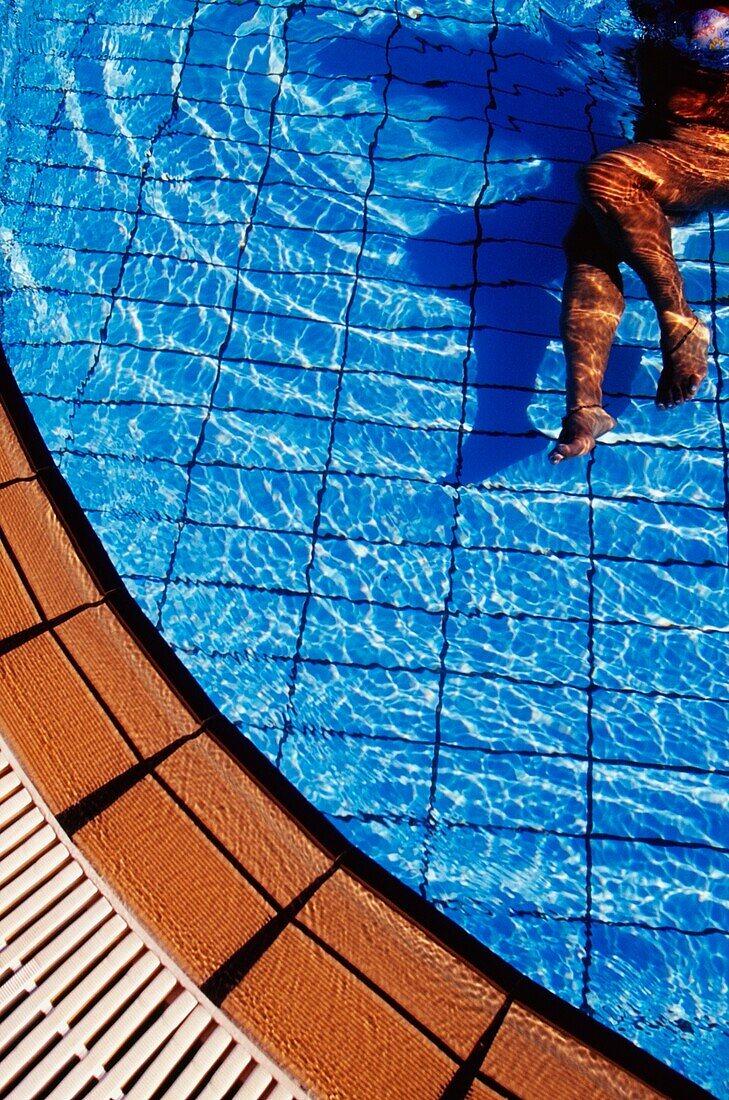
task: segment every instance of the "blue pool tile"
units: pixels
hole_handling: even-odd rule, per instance
[[[53,246],[40,241],[37,245],[26,244],[24,248],[25,262],[34,280],[61,292],[77,292],[80,275],[85,280],[87,291],[104,295],[110,294],[118,279],[120,260],[118,253],[93,248],[78,250],[69,247]]]
[[[453,615],[449,621],[447,663],[449,671],[463,674],[483,676],[486,681],[492,678],[512,680],[526,687],[532,683],[543,686],[570,684],[576,687],[584,687],[588,680],[582,662],[576,663],[575,654],[586,652],[587,628],[556,620],[550,623],[550,645],[544,644],[544,623],[537,621],[483,614],[472,619]]]
[[[645,923],[654,928],[669,926],[691,934],[703,934],[708,929],[725,927],[729,895],[726,886],[729,856],[726,852],[699,847],[687,848],[612,840],[594,839],[592,843],[592,907],[595,917],[600,921]]]
[[[725,611],[729,572],[723,569],[677,564],[667,566],[628,562],[622,563],[600,562],[596,570],[595,616],[600,619],[660,625],[669,624],[676,626],[725,628]]]
[[[136,578],[127,578],[127,585],[133,598],[139,605],[146,616],[153,622],[157,621],[163,596],[163,584],[161,580],[149,580]]]
[[[587,709],[588,698],[585,688],[513,683],[507,680],[449,674],[445,680],[440,718],[440,736],[451,748],[474,749],[505,753],[573,754],[579,757],[585,755],[588,736]]]
[[[110,344],[127,342],[131,328],[138,344],[147,349],[166,349],[176,346],[193,355],[199,351],[220,347],[226,335],[228,319],[224,310],[216,307],[199,307],[193,310],[180,305],[152,304],[142,302],[117,300],[108,324],[108,340]]]
[[[297,416],[285,413],[231,412],[214,409],[206,423],[203,445],[198,455],[201,464],[212,465],[222,462],[249,467],[255,466],[292,471],[309,471],[323,468],[326,461],[330,430],[329,420],[318,416],[303,415]]]
[[[181,533],[175,563],[175,577],[186,580],[231,586],[231,599],[236,588],[240,586],[305,592],[305,572],[310,553],[311,539],[308,535],[193,524],[187,523]],[[218,563],[215,571],[210,568],[210,561]]]
[[[230,720],[239,724],[242,734],[248,737],[270,757],[275,757],[287,690],[290,678],[290,661],[274,659],[254,652],[232,653],[208,652],[185,644],[176,648],[179,656],[200,680],[216,705],[224,705],[226,715]]]
[[[656,694],[652,690],[637,694],[598,690],[594,696],[592,722],[595,755],[604,759],[626,762],[683,765],[711,769],[724,767],[724,739],[721,732],[729,725],[729,693],[715,700]]]
[[[413,378],[405,384],[395,376],[348,372],[343,379],[339,415],[342,419],[383,421],[394,428],[398,426],[427,428],[432,430],[448,428],[457,430],[460,422],[461,406],[460,386]]]
[[[270,269],[274,271],[287,270],[300,272],[327,273],[353,276],[361,243],[361,233],[356,229],[339,233],[328,233],[325,226],[317,237],[317,249],[311,249],[312,230],[298,226],[270,225],[259,213],[249,238],[246,253],[248,270]]]
[[[328,539],[317,543],[311,580],[312,588],[318,594],[347,597],[351,600],[378,602],[401,607],[412,607],[429,611],[437,617],[434,624],[438,621],[443,609],[448,588],[448,575],[449,554],[447,548],[415,547],[399,547],[395,545],[368,545],[357,541]]]
[[[549,556],[550,551],[560,560],[559,555],[588,557],[589,551],[589,506],[586,498],[570,498],[544,492],[519,494],[505,490],[494,493],[483,493],[467,486],[460,495],[458,533],[459,545],[465,549],[490,547],[515,548],[532,551],[536,554]],[[525,558],[517,559],[526,564],[531,559]]]
[[[241,272],[238,286],[236,308],[244,313],[282,313],[294,318],[311,319],[336,325],[344,325],[352,289],[352,280],[348,274],[339,275],[320,273],[304,274],[262,270],[254,265],[254,270],[249,274],[245,266]]]
[[[247,313],[238,309],[227,349],[227,355],[234,359],[250,358],[256,360],[274,359],[285,362],[289,361],[309,363],[322,368],[335,368],[340,365],[344,332],[343,327],[329,325],[327,321],[283,313],[268,315],[264,313]]]
[[[218,383],[215,392],[215,405],[221,409],[260,412],[277,412],[326,418],[331,417],[334,401],[338,375],[334,369],[321,369],[291,364],[246,361],[234,362],[227,360],[221,364]]]
[[[230,306],[235,282],[235,270],[228,266],[208,264],[191,261],[182,261],[176,257],[141,254],[132,251],[125,264],[121,291],[124,296],[142,301],[156,301],[224,309]]]
[[[143,208],[135,222],[134,251],[141,254],[178,257],[189,262],[212,263],[235,270],[240,248],[240,236],[235,220],[221,212],[215,218],[209,210],[199,211],[189,203],[182,206],[183,213],[177,210],[177,220],[167,206],[167,194],[158,190],[156,181],[151,181],[145,188],[143,196]]]
[[[70,402],[57,399],[51,399],[41,395],[27,395],[27,401],[36,421],[41,428],[45,440],[49,448],[53,451],[58,451],[64,448],[68,440],[72,425],[73,406]]]
[[[454,326],[468,329],[470,314],[468,301],[458,302],[437,292],[421,291],[417,293],[410,287],[401,288],[393,284],[387,285],[363,279],[359,284],[350,317],[352,325],[357,328],[381,332],[384,318],[388,327],[397,332],[437,330],[441,328],[449,329]]]
[[[139,580],[161,581],[164,577],[179,533],[179,525],[170,518],[153,518],[138,511],[121,512],[108,509],[87,509],[86,512],[113,562],[128,583],[132,584]]]
[[[410,431],[371,424],[341,422],[337,424],[332,453],[332,463],[337,472],[345,473],[351,471],[387,477],[393,475],[427,481],[448,477],[453,468],[457,438],[457,432],[453,430],[429,431],[422,429]]]
[[[530,943],[522,931],[523,955],[515,957],[508,947],[516,925],[527,916],[531,929],[535,927],[532,921],[540,915],[580,920],[584,913],[585,860],[583,843],[579,840],[526,831],[510,830],[494,832],[461,827],[447,828],[439,827],[429,841],[428,892],[441,906],[451,904],[457,908],[475,906],[485,898],[492,915],[493,932],[487,942],[518,964],[523,966],[525,954],[533,968],[544,958],[533,938]]]
[[[467,353],[466,330],[449,326],[447,330],[440,332],[415,331],[389,332],[385,335],[367,329],[350,331],[347,361],[350,367],[375,373],[380,372],[395,376],[405,381],[423,378],[460,385],[463,374],[463,360]]]
[[[586,800],[585,791],[587,768],[586,761],[515,753],[502,755],[475,750],[469,751],[442,746],[439,757],[436,802],[439,819],[451,825],[472,825],[487,829],[531,830],[579,836],[586,826]],[[545,800],[550,800],[552,808],[548,816],[544,812]]]
[[[196,354],[192,356],[179,349],[141,349],[134,343],[129,341],[113,347],[103,346],[92,348],[85,354],[82,348],[76,349],[76,355],[80,357],[79,370],[86,366],[83,396],[88,401],[104,402],[112,393],[116,401],[147,402],[151,405],[171,405],[204,410],[207,406],[216,376],[217,362],[213,355]]]
[[[528,630],[529,619],[537,623],[550,619],[550,628],[559,631],[560,625],[571,625],[575,635],[575,645],[584,644],[588,615],[589,588],[587,575],[589,564],[585,559],[524,551],[466,549],[458,547],[455,556],[456,569],[453,585],[453,609],[462,618],[473,617],[477,623],[480,613],[484,616],[511,615]],[[519,615],[528,616],[523,621],[518,619]]]
[[[364,477],[357,473],[348,474],[336,472],[327,478],[327,489],[322,506],[322,534],[330,533],[377,541],[390,541],[396,544],[406,541],[418,542],[438,546],[448,546],[451,540],[454,510],[454,492],[449,487],[437,484],[422,484],[401,480],[383,480]]]
[[[593,786],[595,800],[594,827],[596,833],[631,838],[674,842],[678,844],[699,845],[726,849],[725,821],[729,799],[729,778],[715,774],[693,774],[680,769],[642,768],[596,763],[594,767]],[[681,859],[680,851],[672,854]]]
[[[175,519],[181,514],[185,492],[185,474],[180,468],[168,462],[151,461],[147,464],[124,457],[86,454],[65,451],[62,457],[61,470],[72,485],[81,505],[86,509],[103,509],[112,497],[116,509],[127,512],[142,510],[151,520],[170,517]],[[155,472],[151,478],[144,475],[152,466]]]
[[[662,504],[651,501],[609,501],[601,500],[596,502],[594,510],[594,545],[596,553],[619,557],[623,556],[638,559],[676,560],[679,543],[684,562],[699,565],[710,562],[726,565],[727,551],[727,526],[725,517],[719,509],[711,509]]]
[[[702,685],[710,684],[716,668],[721,667],[726,655],[727,635],[724,627],[714,631],[624,625],[600,625],[595,627],[595,681],[608,689],[622,689],[666,696],[693,696],[704,693]],[[708,692],[709,697],[726,698],[728,694],[722,685],[716,685],[713,691]]]
[[[399,815],[406,819],[420,820],[425,816],[428,798],[431,751],[430,746],[416,746],[408,742],[398,743],[392,740],[362,739],[339,735],[324,736],[311,732],[296,731],[286,742],[283,753],[282,771],[310,799],[315,793],[322,810],[341,818],[355,817],[389,818],[392,806],[397,806]]]
[[[302,596],[247,590],[241,587],[235,589],[235,598],[231,601],[225,590],[217,586],[207,586],[185,581],[172,581],[167,586],[162,618],[162,628],[173,643],[227,653],[251,651],[270,659],[291,658],[295,649],[302,603]],[[259,619],[266,622],[266,628],[261,628]]]
[[[432,615],[418,609],[400,611],[365,602],[351,603],[347,600],[315,597],[309,605],[306,630],[301,654],[308,660],[378,666],[386,668],[425,669],[437,669],[441,640],[433,631]]]
[[[24,336],[28,341],[42,343],[47,342],[70,343],[75,341],[88,342],[95,340],[106,318],[109,307],[108,300],[100,295],[88,294],[81,292],[75,294],[71,309],[65,293],[48,290],[44,296],[44,307],[40,308],[34,291],[15,291],[18,298],[28,297],[25,317]]]
[[[192,454],[194,443],[202,427],[204,410],[198,407],[182,408],[154,403],[97,404],[84,401],[73,410],[74,414],[69,426],[71,437],[70,445],[90,453],[101,453],[144,461],[157,459],[179,464],[188,462]]]
[[[301,728],[310,728],[323,732],[342,732],[363,737],[375,737],[417,741],[432,746],[434,737],[434,715],[438,698],[438,673],[374,667],[363,668],[344,664],[336,665],[320,660],[308,662],[304,658],[297,679],[295,701],[297,721]]]
[[[332,821],[355,845],[366,850],[373,859],[401,881],[416,890],[420,879],[421,852],[425,830],[422,824],[415,822],[352,818],[338,814],[329,816]]]
[[[295,473],[221,466],[207,467],[197,465],[192,472],[187,512],[190,518],[201,522],[243,524],[269,529],[311,532],[316,511],[316,495],[321,482],[320,474]]]
[[[721,507],[723,503],[723,463],[720,455],[715,452],[668,450],[636,442],[609,449],[609,455],[602,449],[594,466],[592,481],[595,495],[610,499],[634,498],[639,497],[658,502],[664,501],[715,507]]]
[[[339,222],[342,228],[348,228],[357,223],[354,219],[356,211],[361,217],[364,207],[364,197],[370,181],[370,167],[368,159],[363,155],[355,152],[339,153],[326,153],[319,158],[287,147],[281,135],[273,148],[266,174],[266,188],[276,188],[277,198],[295,183],[299,217],[311,219],[321,203],[322,194],[329,195],[335,227]],[[342,213],[338,219],[335,211],[337,206],[342,206]]]

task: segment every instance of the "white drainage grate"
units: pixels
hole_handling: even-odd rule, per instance
[[[98,1100],[288,1100],[303,1100],[304,1095],[192,985],[106,893],[102,884],[59,830],[16,766],[0,754],[0,1099],[5,1100],[72,1100],[77,1097]]]

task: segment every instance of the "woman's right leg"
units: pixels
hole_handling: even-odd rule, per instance
[[[562,301],[561,333],[566,363],[566,414],[557,444],[549,457],[553,463],[588,453],[594,446],[597,438],[615,426],[615,421],[602,407],[602,382],[611,348],[624,306],[621,277],[617,260],[597,229],[593,219],[586,209],[581,208],[564,241],[567,269]]]

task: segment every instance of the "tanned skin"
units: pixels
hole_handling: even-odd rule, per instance
[[[637,126],[636,142],[600,156],[584,167],[581,176],[582,205],[565,240],[567,273],[564,287],[561,326],[567,373],[567,412],[559,439],[549,458],[554,464],[592,451],[598,438],[617,423],[603,407],[602,384],[607,361],[624,307],[620,263],[626,263],[641,277],[657,313],[661,335],[662,370],[657,384],[656,405],[665,410],[693,398],[706,375],[709,335],[706,325],[693,313],[686,300],[683,281],[673,255],[670,227],[695,213],[729,208],[729,73],[700,68],[667,45],[645,42],[638,47],[639,80],[645,110]]]

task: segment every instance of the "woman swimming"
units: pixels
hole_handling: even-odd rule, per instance
[[[693,397],[707,373],[709,330],[689,307],[672,248],[670,226],[697,212],[729,207],[729,7],[696,9],[696,3],[658,4],[637,0],[633,9],[644,28],[644,37],[637,47],[639,83],[644,108],[633,144],[601,155],[584,167],[581,177],[583,203],[565,240],[567,272],[563,295],[561,330],[567,368],[567,410],[557,444],[549,456],[553,464],[592,451],[597,439],[615,426],[616,420],[603,408],[602,382],[610,351],[624,307],[620,262],[626,262],[642,279],[658,314],[663,367],[657,384],[656,405],[665,410]]]

